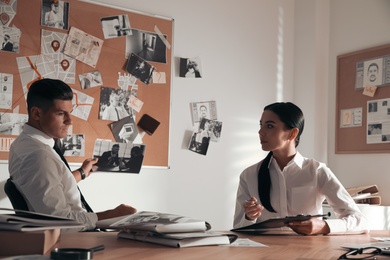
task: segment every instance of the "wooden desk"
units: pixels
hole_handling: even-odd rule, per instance
[[[345,250],[340,249],[340,245],[352,243],[367,243],[372,241],[370,237],[381,237],[390,236],[390,231],[371,231],[371,234],[330,236],[302,236],[294,234],[264,235],[258,236],[238,234],[242,238],[247,238],[269,246],[265,248],[232,247],[218,246],[195,247],[189,248],[172,248],[148,243],[122,239],[118,239],[115,232],[105,232],[63,233],[56,247],[76,247],[89,248],[103,244],[106,250],[94,252],[93,259],[204,259],[295,259],[337,259]]]

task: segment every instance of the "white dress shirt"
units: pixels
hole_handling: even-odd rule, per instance
[[[71,172],[53,148],[55,140],[39,130],[26,124],[25,124],[22,132],[11,145],[9,156],[9,172],[16,186],[21,192],[26,199],[29,210],[47,214],[74,219],[79,222],[86,225],[86,229],[94,229],[98,220],[96,213],[88,213],[82,206],[79,192],[75,178]]]
[[[368,221],[360,211],[352,198],[330,169],[324,164],[312,159],[304,158],[301,154],[297,152],[294,158],[281,171],[275,159],[271,158],[269,166],[271,182],[271,187],[270,198],[272,207],[278,213],[272,213],[265,209],[261,212],[261,216],[255,221],[246,220],[243,204],[253,196],[260,202],[258,191],[258,172],[262,161],[249,167],[242,172],[237,193],[236,206],[234,220],[234,228],[241,227],[264,221],[270,218],[292,216],[300,214],[323,214],[322,205],[325,199],[335,212],[337,219],[328,219],[326,221],[330,229],[330,234],[362,233],[368,232]]]

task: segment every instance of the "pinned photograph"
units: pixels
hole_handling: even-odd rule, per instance
[[[128,15],[116,15],[118,16],[113,16],[101,18],[100,21],[101,19],[102,28],[105,40],[106,39],[115,38],[123,36],[131,35],[132,33],[129,20]]]
[[[97,139],[95,142],[93,156],[95,158],[99,158],[97,165],[97,171],[111,172],[132,173],[139,173],[141,169],[143,161],[145,150],[146,145],[127,143],[121,143],[113,142],[106,140]]]
[[[128,116],[118,121],[114,122],[110,124],[111,129],[116,142],[126,143],[130,143],[134,141],[138,134],[138,130],[134,121],[134,119],[132,116]]]
[[[210,137],[208,136],[207,131],[201,131],[199,132],[193,132],[189,145],[189,150],[206,156],[210,141]]]
[[[25,114],[9,113],[1,113],[0,116],[0,135],[20,135],[23,129],[24,124],[27,122],[28,118],[29,117]]]
[[[201,78],[201,70],[200,59],[198,58],[186,59],[188,58],[180,58],[180,77],[193,78]]]
[[[132,91],[127,90],[117,89],[105,87],[101,87],[100,102],[100,106],[99,119],[106,120],[114,121],[118,121],[124,118],[133,114],[131,109],[128,104],[129,99]]]
[[[68,21],[69,7],[69,3],[67,2],[55,0],[42,0],[41,19],[41,25],[53,28],[68,30]]]
[[[3,27],[0,27],[0,31],[1,51],[3,51],[19,53],[19,46],[21,33],[19,29],[18,28],[1,26]]]
[[[222,122],[214,120],[210,120],[205,118],[203,118],[199,125],[199,128],[198,133],[203,133],[204,136],[210,137],[210,141],[217,142],[219,142],[221,136],[222,126]]]
[[[97,70],[94,71],[82,74],[79,75],[79,79],[80,83],[82,89],[88,89],[94,87],[101,86],[103,83],[101,75],[101,73]]]
[[[132,53],[137,55],[147,61],[153,62],[166,63],[167,50],[166,46],[159,36],[155,33],[143,31],[135,30],[133,28],[131,36],[126,37],[126,58],[129,58]],[[164,35],[165,39],[167,37]]]
[[[198,123],[204,118],[207,119],[213,120],[217,120],[217,116],[216,101],[208,101],[204,102],[194,102],[190,103],[191,112],[193,124]]]
[[[63,152],[64,156],[84,156],[85,152],[85,138],[84,134],[70,134],[72,135],[67,135],[62,141],[62,147],[60,147]]]
[[[364,69],[365,73],[364,78],[364,87],[367,86],[378,86],[383,84],[383,59],[381,58],[379,59],[372,60],[366,61],[364,63]]]
[[[132,53],[129,58],[127,63],[126,70],[128,72],[135,77],[144,83],[148,85],[151,81],[152,80],[153,72],[155,71],[155,67],[150,64],[140,57]]]

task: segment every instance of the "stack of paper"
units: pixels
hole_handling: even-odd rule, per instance
[[[207,222],[173,214],[145,211],[143,211],[138,213],[126,216],[106,220],[98,221],[97,226],[99,228],[119,230],[118,237],[128,239],[154,243],[174,247],[187,247],[211,245],[229,245],[237,239],[237,235],[228,233],[215,232],[211,231],[211,225]]]

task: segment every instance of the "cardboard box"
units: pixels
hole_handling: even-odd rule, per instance
[[[44,254],[50,250],[59,240],[61,231],[60,229],[51,229],[53,230],[36,231],[30,232],[10,231],[6,231],[0,230],[0,256],[22,255],[31,254]]]

